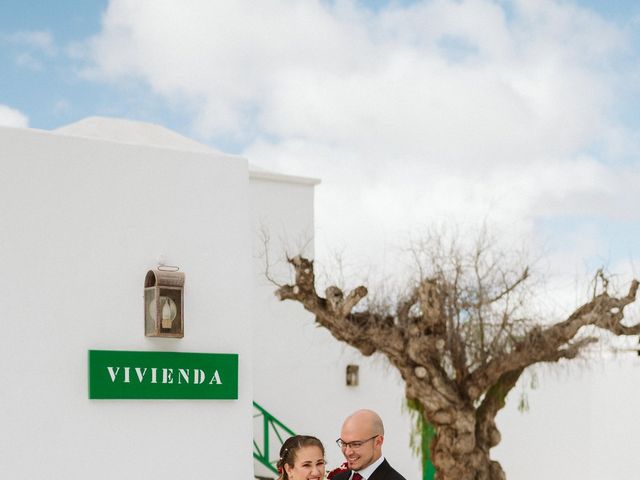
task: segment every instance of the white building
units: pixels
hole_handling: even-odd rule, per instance
[[[403,409],[403,389],[398,375],[379,358],[364,358],[353,349],[338,342],[295,302],[280,302],[272,295],[276,287],[264,277],[264,233],[268,236],[270,275],[284,282],[290,277],[282,253],[313,255],[313,201],[317,180],[275,174],[250,167],[245,159],[224,154],[158,126],[122,120],[92,118],[52,132],[0,127],[0,309],[3,313],[0,344],[0,477],[14,480],[62,478],[247,479],[254,475],[275,476],[252,457],[256,449],[264,451],[263,417],[255,417],[254,400],[295,433],[315,434],[325,443],[329,466],[338,466],[342,460],[335,442],[345,415],[363,406],[377,410],[386,422],[385,456],[409,480],[421,479],[419,461],[409,450],[410,419]],[[530,412],[516,412],[518,387],[497,419],[504,440],[493,452],[511,480],[625,480],[638,477],[640,440],[636,399],[640,393],[639,358],[630,356],[621,361],[603,361],[592,368],[543,376],[540,388],[530,392]],[[96,350],[239,353],[238,400],[92,400],[88,399],[87,351]],[[145,273],[159,262],[179,266],[186,275],[184,339],[144,337],[142,296]],[[346,365],[359,365],[359,386],[346,386]],[[279,446],[270,433],[270,459],[275,460]]]
[[[297,304],[278,302],[263,275],[264,259],[257,255],[263,245],[261,232],[269,232],[272,259],[305,241],[308,255],[313,253],[313,180],[285,176],[250,168],[245,159],[224,154],[158,126],[122,120],[91,118],[52,132],[29,129],[0,128],[0,266],[0,308],[4,312],[0,340],[0,477],[13,479],[100,478],[251,478],[254,473],[254,400],[297,433],[315,434],[325,442],[330,466],[341,464],[340,452],[335,444],[343,417],[359,407],[376,408],[387,422],[386,455],[409,479],[420,478],[419,462],[408,450],[409,418],[402,414],[402,388],[396,374],[363,358],[313,325],[313,318]],[[239,355],[238,400],[89,400],[86,357],[89,350],[235,353]],[[184,339],[145,337],[142,296],[145,273],[159,262],[178,266],[186,274]],[[360,386],[345,386],[345,368],[348,363],[360,365]],[[271,267],[275,277],[288,275],[285,266],[274,261]],[[256,475],[270,472],[256,462]],[[280,445],[271,445],[275,455]]]

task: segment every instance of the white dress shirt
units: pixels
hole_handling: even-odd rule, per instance
[[[370,465],[363,469],[357,472],[358,473],[363,477],[363,480],[368,480],[368,479],[375,470],[383,463],[385,459],[383,455],[381,457]],[[353,470],[351,474],[350,480],[352,479],[355,472]]]

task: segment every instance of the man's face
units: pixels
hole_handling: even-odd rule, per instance
[[[341,431],[341,439],[348,445],[342,446],[342,452],[348,463],[348,467],[353,470],[358,471],[363,469],[375,462],[381,455],[381,446],[383,437],[372,432],[371,425],[367,422],[360,421],[357,419],[350,419],[345,422]]]

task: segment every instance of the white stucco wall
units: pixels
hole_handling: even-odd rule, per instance
[[[540,368],[537,389],[528,389],[529,409],[526,413],[517,410],[519,385],[509,397],[507,405],[497,418],[497,424],[502,434],[502,443],[493,450],[493,456],[500,461],[510,480],[564,480],[569,479],[592,480],[628,480],[639,478],[640,473],[640,412],[637,405],[640,394],[640,358],[630,353],[618,358],[594,358],[589,361]]]
[[[253,305],[254,399],[282,422],[297,433],[316,435],[324,442],[329,467],[338,467],[344,460],[335,442],[339,436],[341,425],[346,415],[360,408],[370,408],[379,412],[385,422],[386,432],[383,452],[390,462],[409,480],[418,480],[421,476],[419,460],[409,451],[410,418],[403,410],[404,392],[399,375],[380,358],[371,357],[365,358],[354,349],[337,341],[326,330],[315,326],[313,316],[295,302],[279,302],[273,294],[277,287],[263,278],[264,258],[258,254],[262,248],[260,232],[265,229],[270,237],[270,272],[276,279],[287,282],[290,278],[289,269],[283,260],[284,251],[293,256],[301,252],[313,258],[313,185],[251,178],[251,209],[256,255],[254,266],[257,285]],[[360,386],[348,388],[345,383],[345,368],[351,363],[360,365]]]
[[[251,414],[252,382],[249,307],[252,290],[251,252],[248,218],[248,173],[246,161],[220,155],[147,147],[80,138],[33,130],[0,128],[0,304],[2,332],[0,336],[0,479],[102,479],[125,478],[154,479],[252,478],[252,437]],[[239,353],[239,401],[90,401],[87,394],[87,351],[91,349]],[[185,304],[185,335],[183,339],[145,338],[143,324],[143,282],[146,271],[156,265],[159,254],[186,273]]]

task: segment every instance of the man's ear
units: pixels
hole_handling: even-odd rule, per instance
[[[384,436],[382,435],[378,435],[374,441],[376,446],[382,446],[382,445],[384,441]]]

